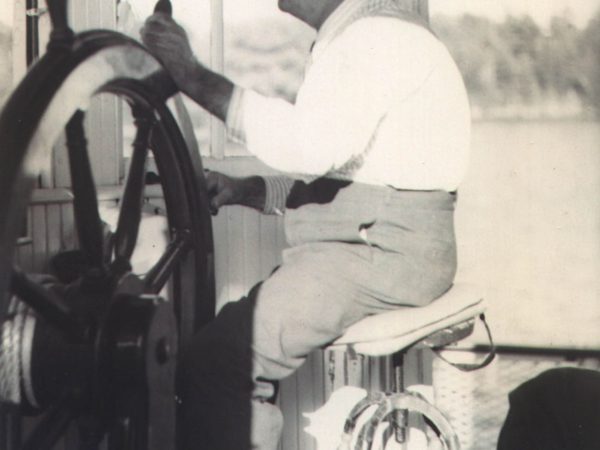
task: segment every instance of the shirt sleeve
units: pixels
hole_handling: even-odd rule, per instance
[[[415,31],[406,36],[406,26],[398,26],[398,20],[386,18],[366,18],[353,23],[325,49],[308,72],[295,104],[278,99],[266,97],[249,90],[238,90],[234,95],[227,121],[231,136],[245,142],[247,149],[268,165],[283,172],[321,176],[340,167],[354,156],[361,154],[368,146],[378,125],[385,116],[391,104],[415,92],[423,83],[432,69],[426,50],[411,38]],[[419,29],[421,40],[436,39],[425,35],[428,31]]]
[[[231,97],[225,122],[227,131],[230,138],[234,141],[241,144],[246,144],[245,133],[243,123],[243,112],[242,108],[243,104],[244,89],[237,85],[234,85],[234,89]]]
[[[291,178],[283,176],[269,176],[264,178],[266,190],[265,201],[265,205],[263,211],[266,214],[272,214],[281,215],[284,213],[286,206],[286,202],[295,180]]]

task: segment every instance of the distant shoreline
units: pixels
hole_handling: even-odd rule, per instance
[[[580,99],[573,97],[568,97],[564,101],[550,98],[547,102],[519,103],[509,103],[502,105],[495,104],[482,106],[476,101],[472,101],[471,108],[472,117],[474,121],[595,121],[600,120],[600,116],[597,110],[591,106],[586,106]]]
[[[513,122],[600,122],[600,117],[594,113],[585,113],[568,115],[534,114],[507,114],[491,112],[486,112],[482,113],[478,112],[471,115],[473,122],[504,122],[508,123]]]
[[[472,122],[475,124],[500,123],[512,124],[523,123],[596,123],[600,124],[600,117],[590,117],[582,116],[578,117],[574,116],[564,117],[533,117],[529,118],[515,117],[499,117],[487,116],[485,117],[472,117]]]

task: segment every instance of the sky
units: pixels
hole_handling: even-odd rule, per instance
[[[493,20],[502,21],[508,14],[515,15],[529,14],[542,28],[548,25],[552,16],[566,14],[578,27],[584,27],[592,16],[600,10],[600,0],[430,0],[430,14],[460,15],[466,13],[485,16]],[[282,15],[277,6],[277,0],[223,0],[226,24],[232,24],[267,16]],[[195,30],[207,30],[210,22],[210,4],[215,0],[172,0],[176,18],[187,30],[193,34]],[[156,0],[120,0],[130,2],[137,18],[143,18],[151,13]]]
[[[546,26],[554,15],[562,15],[565,11],[577,26],[585,26],[591,16],[600,10],[600,0],[430,0],[430,9],[432,14],[439,13],[454,15],[468,12],[473,14],[486,16],[496,20],[501,20],[508,14],[516,15],[529,14],[541,25]]]
[[[584,26],[592,15],[600,9],[600,0],[430,0],[430,9],[432,14],[441,13],[452,15],[467,13],[485,16],[497,20],[501,20],[508,14],[516,15],[529,14],[542,26],[548,25],[551,16],[563,14],[566,10],[577,26]],[[228,21],[237,22],[257,17],[273,15],[278,13],[276,0],[223,0],[225,12]],[[210,0],[172,0],[175,10],[176,17],[185,22],[200,21],[207,18]],[[144,17],[151,13],[155,0],[126,0],[132,5],[138,16]],[[0,8],[0,22],[6,22],[11,14],[11,1],[6,1]]]
[[[584,26],[592,15],[600,9],[600,0],[430,0],[430,9],[432,14],[441,13],[452,15],[471,13],[485,16],[501,21],[507,14],[518,15],[527,13],[542,25],[547,25],[552,15],[559,15],[568,10],[574,22],[580,26]],[[254,17],[258,15],[271,15],[277,12],[276,0],[223,0],[227,16],[232,20],[238,21],[248,17]],[[174,4],[180,2],[190,14],[199,2],[195,0],[172,0]],[[129,0],[133,2],[147,2],[150,0]]]

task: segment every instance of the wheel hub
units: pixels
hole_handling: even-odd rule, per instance
[[[46,277],[45,287],[63,294],[66,302],[77,307],[73,309],[83,320],[86,332],[82,338],[74,340],[39,317],[15,296],[11,305],[12,314],[3,325],[0,352],[0,393],[3,401],[21,405],[24,412],[31,414],[39,413],[58,403],[65,402],[80,415],[92,420],[102,431],[116,431],[115,435],[130,436],[131,416],[147,424],[152,417],[161,417],[169,423],[175,412],[175,360],[177,349],[176,323],[172,306],[160,296],[143,294],[141,280],[130,272],[115,283],[108,278],[101,279],[85,278],[66,286]],[[137,436],[137,445],[148,436]],[[105,288],[111,284],[116,287],[110,292]]]

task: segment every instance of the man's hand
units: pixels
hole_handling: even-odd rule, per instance
[[[191,48],[188,37],[184,29],[175,22],[168,13],[156,12],[148,18],[140,31],[143,42],[148,48],[163,64],[173,79],[178,89],[216,117],[225,122],[234,86],[232,82],[221,75],[206,68],[196,59]]]
[[[158,11],[149,17],[140,31],[142,40],[148,48],[163,64],[181,91],[186,92],[187,83],[193,78],[195,73],[201,65],[195,57],[191,48],[187,34],[183,28],[179,25],[167,14]]]
[[[251,207],[260,211],[264,209],[266,192],[264,180],[257,176],[253,177],[241,178],[230,177],[218,172],[206,171],[205,176],[210,205],[211,214],[215,215],[221,206],[228,205],[241,205]]]
[[[211,213],[216,214],[221,206],[237,204],[240,202],[242,194],[240,184],[240,179],[230,177],[218,172],[206,171],[205,176],[210,205]]]

